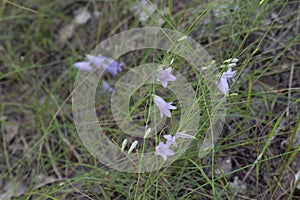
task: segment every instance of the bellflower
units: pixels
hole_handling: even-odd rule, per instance
[[[229,86],[226,78],[220,77],[219,81],[216,82],[218,89],[222,92],[220,93],[227,94],[229,91]]]
[[[74,62],[74,67],[81,71],[85,71],[90,72],[92,71],[91,63],[89,62],[76,62],[75,64]]]
[[[233,83],[235,81],[234,77],[236,73],[236,71],[232,71],[232,69],[230,66],[227,71],[222,74],[222,77],[227,79],[228,80],[232,81]]]
[[[104,63],[105,59],[105,57],[100,55],[101,56],[96,56],[88,54],[87,57],[88,61],[92,63],[96,68],[101,68]]]
[[[120,63],[114,60],[111,60],[107,63],[109,63],[108,67],[106,64],[105,68],[106,66],[105,70],[113,76],[117,76],[118,73],[121,72],[124,65],[124,63]]]
[[[185,132],[177,132],[175,136],[169,135],[164,135],[163,137],[167,140],[166,143],[160,142],[158,146],[154,149],[156,149],[156,154],[162,156],[165,161],[167,160],[167,156],[174,155],[175,153],[174,151],[170,149],[170,146],[173,145],[176,147],[177,147],[176,139],[178,138],[193,139],[196,137],[183,133]]]
[[[177,147],[176,138],[176,136],[168,135],[164,135],[163,137],[168,141],[166,143],[170,145],[175,145],[173,146]]]
[[[159,68],[158,71],[157,77],[156,81],[161,83],[164,88],[166,88],[168,84],[168,82],[177,80],[175,76],[171,74],[172,68],[170,67],[166,69]]]
[[[124,65],[124,63],[120,63],[112,59],[106,57],[102,55],[95,56],[91,55],[87,55],[88,60],[94,64],[97,68],[101,68],[104,69],[113,76],[116,76],[121,70],[122,72],[122,68]]]
[[[170,149],[170,144],[166,143],[168,144],[162,143],[164,142],[159,142],[159,145],[155,148],[156,152],[157,155],[162,156],[162,157],[165,161],[167,160],[167,156],[171,156],[176,154],[175,153],[174,151]]]
[[[87,62],[76,62],[74,65],[74,67],[78,68],[80,70],[84,71],[88,71],[88,72],[92,71],[92,66],[93,66],[99,69],[103,69],[105,70],[113,76],[117,76],[117,75],[122,69],[124,65],[124,63],[120,63],[114,60],[101,55],[96,56],[89,54],[87,56]]]
[[[170,110],[175,110],[176,108],[175,106],[171,105],[172,102],[167,103],[166,101],[165,101],[160,97],[156,95],[154,95],[154,102],[156,106],[157,106],[160,111],[161,118],[162,118],[164,114],[165,115],[170,118],[171,118],[171,114]]]
[[[195,137],[184,133],[183,132],[179,132],[174,136],[170,135],[166,135],[162,136],[168,141],[166,143],[171,145],[175,145],[173,146],[177,147],[176,139],[179,138],[191,139],[195,139]]]
[[[229,90],[228,80],[229,81],[235,81],[234,76],[236,72],[237,71],[232,71],[232,69],[230,66],[227,71],[222,74],[219,79],[216,83],[219,90],[224,94],[228,94]]]

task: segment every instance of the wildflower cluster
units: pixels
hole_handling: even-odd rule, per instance
[[[116,61],[101,55],[96,56],[88,54],[87,57],[87,61],[81,62],[77,62],[73,65],[80,70],[90,72],[95,68],[106,71],[114,77],[123,69],[124,63],[120,63]],[[165,162],[168,156],[172,156],[176,154],[170,147],[177,147],[176,141],[178,138],[189,139],[194,139],[194,136],[192,136],[183,132],[178,132],[174,135],[163,135],[166,141],[165,143],[161,141],[159,143],[155,148],[156,155],[161,156]],[[225,95],[229,93],[229,88],[228,81],[235,81],[234,77],[237,72],[232,70],[232,67],[235,67],[239,59],[232,59],[224,61],[223,67],[227,67],[227,71],[222,73],[219,77],[218,81],[215,82],[219,90]],[[155,106],[159,109],[161,118],[165,115],[166,117],[171,118],[171,110],[175,110],[178,108],[171,103],[173,102],[167,102],[161,97],[153,93],[153,98]],[[176,77],[172,73],[172,67],[165,68],[167,69],[160,68],[157,70],[156,77],[156,83],[160,84],[165,88],[167,88],[169,83],[176,81]],[[128,151],[128,156],[135,149],[138,144],[138,140],[135,140],[130,147]],[[111,92],[113,91],[113,88],[105,81],[102,82],[102,87],[107,90]],[[127,139],[125,139],[121,146],[121,150],[123,153],[127,143]],[[149,127],[145,134],[144,138],[147,138],[151,130]]]
[[[166,139],[166,143],[160,141],[158,145],[155,149],[157,155],[161,156],[166,162],[168,156],[176,155],[175,154],[175,152],[169,147],[173,146],[177,147],[176,139],[179,138],[193,139],[194,137],[189,135],[182,132],[178,132],[175,136],[169,135],[162,136]],[[178,108],[172,105],[172,102],[166,102],[162,97],[155,95],[154,96],[154,102],[157,108],[159,109],[161,118],[162,118],[164,114],[166,116],[170,118],[171,116],[171,111],[169,110],[174,110]],[[169,67],[166,69],[159,68],[156,76],[156,80],[159,84],[160,82],[164,88],[167,88],[168,84],[168,82],[176,81],[176,77],[175,76],[171,74],[172,69],[173,68]]]
[[[114,77],[118,75],[118,73],[122,71],[123,69],[124,63],[120,63],[110,58],[108,58],[100,54],[101,55],[96,56],[89,54],[87,56],[87,61],[78,62],[74,63],[74,67],[81,71],[91,72],[94,68],[101,70],[105,70],[106,72],[110,74]],[[102,88],[105,90],[112,92],[113,88],[109,85],[109,83],[103,80],[102,83]]]
[[[194,137],[190,135],[186,134],[182,132],[177,132],[175,136],[170,135],[166,135],[162,136],[166,139],[166,143],[160,142],[159,141],[159,145],[155,148],[156,152],[157,155],[162,156],[162,157],[165,161],[167,160],[167,156],[170,156],[175,155],[175,152],[169,148],[172,146],[172,145],[176,147],[177,147],[176,139],[178,138],[193,139],[194,139]]]

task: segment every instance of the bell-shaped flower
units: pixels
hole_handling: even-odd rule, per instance
[[[124,63],[120,63],[114,60],[111,60],[108,65],[108,67],[106,64],[105,68],[106,66],[105,70],[113,76],[117,76],[118,73],[121,72],[124,65]]]
[[[88,61],[92,63],[96,68],[101,68],[105,70],[113,76],[117,76],[118,73],[121,72],[124,65],[124,63],[120,63],[112,59],[106,57],[102,55],[95,56],[93,55],[88,54],[87,57]]]
[[[89,62],[76,62],[75,64],[74,62],[74,67],[81,71],[85,71],[90,72],[92,71],[91,63]]]
[[[195,137],[184,133],[185,132],[177,132],[175,136],[169,135],[164,135],[163,137],[167,140],[166,144],[175,145],[173,146],[177,147],[176,139],[178,138],[191,139],[195,139]]]
[[[105,57],[103,56],[96,56],[89,54],[87,56],[88,61],[92,63],[96,68],[102,68],[103,63],[104,65]]]
[[[171,147],[169,146],[175,145],[173,146],[177,147],[176,139],[179,138],[191,139],[195,139],[195,137],[184,133],[185,132],[177,132],[175,136],[169,135],[164,135],[163,137],[167,140],[166,143],[160,142],[158,146],[154,149],[156,149],[156,154],[162,156],[165,161],[167,160],[167,156],[174,155],[175,155],[175,152],[169,148]]]
[[[229,90],[229,86],[228,81],[233,81],[231,82],[235,81],[234,77],[236,73],[236,71],[232,71],[232,69],[230,66],[227,71],[222,74],[219,78],[219,79],[216,83],[217,86],[220,91],[224,94],[228,94]]]
[[[164,142],[159,142],[159,145],[155,147],[156,153],[157,155],[162,156],[162,157],[165,161],[167,160],[167,156],[171,156],[176,154],[175,153],[174,151],[170,149],[170,144],[166,143],[168,144],[162,143]]]
[[[225,78],[230,81],[234,82],[235,80],[234,75],[235,77],[236,71],[232,71],[232,68],[230,67],[229,66],[228,70],[221,75],[223,79],[224,78]]]
[[[227,94],[229,91],[229,86],[226,78],[220,77],[220,78],[216,83],[218,88],[222,94]]]
[[[167,140],[166,144],[173,145],[176,147],[177,147],[176,138],[175,136],[169,135],[164,135],[163,137]]]
[[[173,67],[170,67],[166,69],[159,68],[158,71],[157,76],[156,74],[157,78],[156,81],[161,83],[164,88],[166,88],[168,84],[168,82],[177,80],[175,76],[171,74],[172,68]]]
[[[171,114],[170,110],[175,110],[176,108],[176,107],[172,105],[171,106],[172,102],[167,103],[165,100],[160,97],[156,95],[154,95],[154,102],[156,106],[157,106],[160,111],[161,118],[162,118],[164,114],[165,115],[170,118],[171,118]]]

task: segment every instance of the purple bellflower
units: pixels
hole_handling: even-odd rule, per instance
[[[81,71],[85,71],[90,72],[92,71],[91,63],[89,62],[76,62],[75,64],[74,62],[74,67]]]
[[[168,144],[162,143],[164,142],[159,142],[159,145],[155,148],[156,152],[157,155],[162,156],[162,157],[165,161],[167,160],[167,156],[171,156],[176,154],[175,153],[174,151],[170,149],[170,144],[166,143]]]
[[[160,97],[156,95],[154,95],[154,102],[156,106],[157,106],[160,111],[161,118],[162,118],[164,114],[165,115],[170,118],[171,118],[171,114],[170,110],[175,110],[176,108],[176,107],[172,105],[171,106],[172,102],[167,103],[165,100]]]
[[[175,76],[171,74],[172,68],[173,67],[170,67],[166,69],[159,68],[158,71],[157,77],[156,81],[161,83],[164,88],[166,88],[168,84],[168,82],[177,80]]]
[[[117,76],[118,73],[121,72],[124,65],[124,63],[120,63],[112,59],[106,57],[102,55],[95,56],[90,54],[88,54],[87,57],[88,62],[76,62],[74,65],[74,67],[78,68],[80,70],[84,71],[88,71],[88,72],[92,71],[92,66],[99,69],[103,69],[105,70],[113,76]]]
[[[168,135],[164,135],[163,137],[167,140],[166,144],[175,145],[173,146],[177,147],[176,138],[176,136]]]
[[[166,139],[166,143],[160,142],[159,141],[159,145],[155,147],[156,153],[157,155],[162,156],[165,161],[167,160],[167,156],[175,155],[175,152],[169,148],[173,145],[176,147],[177,147],[176,139],[179,138],[191,139],[195,139],[195,137],[184,133],[185,132],[179,132],[174,136],[170,135],[166,135],[162,136]]]
[[[219,90],[224,94],[228,94],[229,90],[228,80],[229,81],[235,82],[233,81],[235,81],[234,76],[236,73],[236,71],[232,71],[232,69],[230,66],[227,71],[222,74],[219,79],[216,83]]]
[[[124,63],[120,63],[112,59],[106,57],[102,55],[95,56],[88,54],[87,57],[89,61],[95,65],[95,67],[104,69],[113,76],[117,76],[117,75],[122,69],[124,65]]]

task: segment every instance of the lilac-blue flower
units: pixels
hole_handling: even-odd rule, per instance
[[[166,144],[175,145],[173,146],[177,147],[176,139],[178,138],[191,139],[195,139],[195,137],[188,134],[186,134],[183,132],[177,132],[175,136],[169,135],[164,135],[163,137],[167,140]]]
[[[171,147],[169,146],[174,145],[176,148],[177,146],[176,139],[178,138],[191,139],[195,139],[195,137],[188,134],[186,134],[183,132],[177,132],[175,136],[169,135],[164,135],[163,137],[167,140],[166,143],[160,142],[158,146],[154,149],[156,149],[156,154],[162,156],[164,160],[167,160],[167,156],[174,155],[175,155],[175,152],[169,148]]]
[[[177,80],[175,76],[171,74],[172,68],[170,67],[166,69],[159,68],[158,70],[157,77],[156,81],[161,83],[164,88],[166,88],[168,84],[168,82]]]
[[[174,151],[170,149],[170,144],[166,143],[168,144],[162,143],[164,142],[159,142],[159,145],[155,147],[156,153],[157,155],[162,156],[162,157],[165,161],[167,160],[167,156],[171,156],[176,154],[175,153]]]
[[[235,80],[235,78],[234,77],[237,71],[232,71],[232,69],[230,66],[227,71],[222,74],[222,78],[225,78],[230,81],[234,82]]]
[[[164,135],[163,137],[167,140],[166,144],[175,145],[173,146],[177,147],[176,138],[175,136],[169,135]]]
[[[81,71],[85,71],[90,72],[92,71],[91,63],[89,62],[76,62],[75,64],[74,62],[74,67]]]
[[[87,58],[95,67],[104,69],[105,70],[113,76],[117,76],[118,73],[121,72],[124,65],[124,63],[120,63],[112,59],[106,57],[102,55],[95,56],[93,55],[88,54],[87,57]]]
[[[165,100],[160,97],[156,95],[154,95],[154,102],[156,106],[157,106],[160,111],[161,118],[162,118],[164,114],[165,115],[170,118],[171,118],[171,114],[170,110],[175,110],[176,108],[176,107],[172,105],[171,106],[172,102],[167,103]]]
[[[236,71],[232,71],[232,69],[230,66],[227,71],[223,73],[222,74],[219,78],[219,79],[216,83],[219,90],[224,94],[228,94],[229,90],[229,86],[228,81],[235,81],[234,77],[236,73]]]

